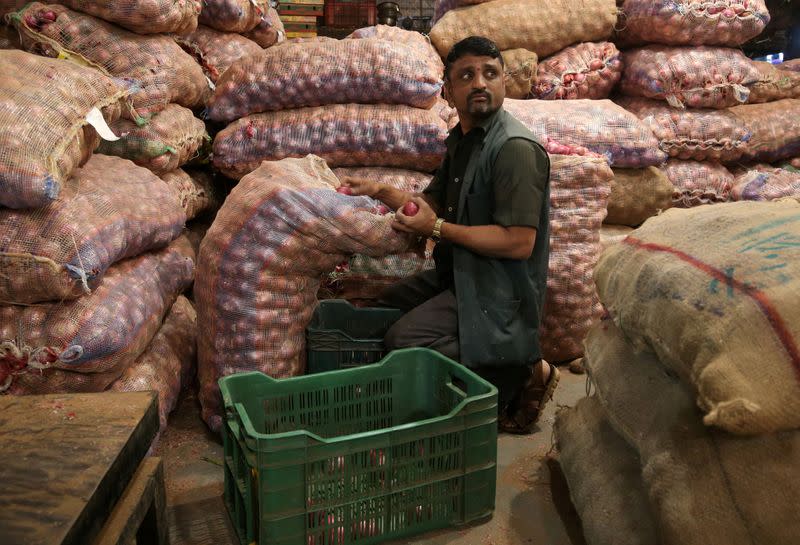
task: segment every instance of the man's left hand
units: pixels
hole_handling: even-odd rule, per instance
[[[409,216],[403,213],[403,206],[395,212],[395,220],[392,225],[393,228],[399,231],[420,235],[427,238],[432,234],[438,216],[423,198],[415,197],[410,200],[418,206],[418,211],[414,216]]]

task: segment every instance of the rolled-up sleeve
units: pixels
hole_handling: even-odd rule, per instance
[[[540,145],[522,138],[516,138],[506,141],[496,159],[493,170],[493,182],[495,202],[494,221],[504,227],[517,226],[538,227],[543,207],[543,202],[550,174],[550,163],[548,155]]]

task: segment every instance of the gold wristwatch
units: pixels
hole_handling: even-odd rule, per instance
[[[441,238],[441,228],[445,221],[443,218],[437,218],[432,233],[430,237],[436,243],[440,242]]]

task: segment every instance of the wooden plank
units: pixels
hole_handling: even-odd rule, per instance
[[[94,545],[116,545],[134,543],[157,545],[168,545],[169,538],[166,512],[163,464],[161,458],[151,457],[144,460],[132,479],[97,538]]]
[[[110,393],[92,394],[61,394],[38,396],[0,396],[0,524],[3,545],[85,545],[96,536],[142,460],[158,430],[159,424],[156,395],[152,392]]]

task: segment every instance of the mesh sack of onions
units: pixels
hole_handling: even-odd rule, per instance
[[[746,169],[736,175],[731,194],[731,200],[740,201],[745,200],[768,201],[784,198],[800,198],[800,172],[779,168],[772,167],[768,165],[758,165],[753,168]]]
[[[178,169],[165,173],[160,176],[177,197],[186,215],[186,219],[190,220],[208,211],[215,212],[221,204],[223,196],[216,184],[211,173],[206,170],[196,169]]]
[[[570,47],[544,60],[538,66],[533,96],[540,99],[550,100],[561,99],[603,99],[608,97],[622,75],[622,63],[619,52],[614,44],[607,42],[595,43],[589,42]]]
[[[59,3],[71,9],[94,16],[139,34],[180,33],[192,32],[197,26],[202,3],[198,0],[60,0]]]
[[[671,159],[665,164],[664,169],[674,188],[673,197],[673,207],[687,208],[707,204],[725,202],[729,200],[734,180],[733,174],[726,168],[718,163],[694,161],[687,161]]]
[[[225,32],[244,33],[255,29],[267,15],[270,5],[267,0],[203,0],[203,6],[199,18],[200,24]]]
[[[273,7],[269,7],[267,11],[258,24],[251,30],[244,33],[244,37],[248,38],[263,48],[267,48],[284,41],[286,37],[284,26],[277,11]]]
[[[741,158],[746,161],[774,162],[800,155],[800,99],[784,99],[774,102],[759,104],[747,104],[734,107],[729,110],[751,131],[751,137]]]
[[[201,65],[205,74],[211,82],[216,82],[223,73],[236,61],[243,57],[258,54],[262,49],[259,44],[238,34],[218,31],[201,25],[192,33],[185,35],[174,35],[173,39]]]

